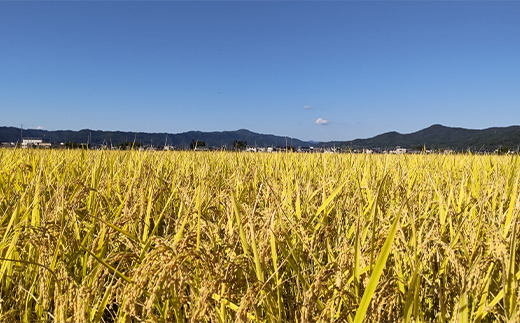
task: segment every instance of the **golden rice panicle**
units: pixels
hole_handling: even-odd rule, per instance
[[[518,321],[520,313],[518,286],[520,271],[518,214],[520,209],[518,156],[432,155],[396,155],[205,152],[168,152],[0,149],[0,321],[108,322],[113,321],[202,322],[393,321]]]

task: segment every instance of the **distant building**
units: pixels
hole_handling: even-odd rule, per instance
[[[302,146],[304,147],[299,147],[297,151],[300,152],[313,152],[314,148],[309,146]]]
[[[44,140],[40,138],[23,138],[22,141],[22,148],[30,148],[34,147],[49,148],[51,147],[51,143],[47,142],[44,142]]]
[[[407,150],[408,149],[397,147],[395,151],[395,154],[406,154]]]
[[[16,143],[12,142],[2,142],[0,145],[0,147],[7,148],[11,148],[16,146]]]

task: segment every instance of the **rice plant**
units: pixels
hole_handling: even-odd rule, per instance
[[[519,250],[519,171],[518,156],[301,154],[295,153],[171,152],[51,150],[14,150],[0,150],[0,322],[373,322],[520,321],[518,281],[520,277]]]

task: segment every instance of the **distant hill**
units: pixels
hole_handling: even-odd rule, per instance
[[[401,134],[397,132],[389,132],[365,139],[356,139],[351,141],[307,142],[292,138],[267,134],[259,134],[244,129],[233,131],[211,132],[192,131],[176,134],[89,130],[85,129],[79,131],[63,130],[52,131],[32,129],[23,130],[23,136],[42,138],[52,143],[70,142],[115,145],[129,141],[133,141],[147,145],[151,144],[155,146],[168,145],[179,147],[188,147],[192,140],[205,142],[208,147],[233,147],[233,140],[246,141],[248,145],[255,145],[261,147],[291,145],[295,147],[303,146],[330,147],[334,146],[353,149],[366,148],[393,149],[397,146],[410,149],[421,149],[425,147],[429,149],[444,149],[482,151],[492,151],[498,148],[508,147],[517,151],[520,146],[520,126],[498,127],[477,130],[433,125],[422,130],[407,134]],[[12,127],[0,127],[0,142],[16,142],[20,140],[20,128]]]
[[[233,131],[211,132],[191,131],[177,134],[163,133],[128,132],[118,131],[106,131],[85,129],[77,131],[65,130],[60,130],[52,131],[33,129],[23,129],[23,137],[43,138],[51,143],[56,144],[64,142],[68,142],[115,145],[129,141],[157,146],[162,145],[167,145],[179,147],[188,147],[192,140],[205,142],[207,146],[212,147],[223,147],[221,146],[233,147],[234,140],[241,141],[247,141],[247,145],[255,145],[260,147],[269,146],[278,146],[293,145],[294,147],[303,146],[309,146],[309,143],[293,138],[272,135],[270,134],[259,134],[243,129]],[[20,128],[12,127],[0,127],[0,142],[15,142],[20,141],[21,133]]]
[[[491,151],[503,147],[507,147],[517,150],[520,145],[520,126],[500,127],[496,127],[479,130],[468,129],[462,128],[448,127],[436,124],[422,130],[408,134],[401,134],[397,132],[389,132],[365,139],[358,139],[350,141],[333,141],[320,144],[325,147],[329,147],[334,146],[338,147],[363,148],[394,148],[397,146],[404,148],[413,149],[425,147],[428,149],[444,149],[482,151]]]

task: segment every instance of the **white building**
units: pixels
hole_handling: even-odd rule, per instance
[[[405,148],[401,148],[398,146],[395,150],[395,154],[406,154],[407,150]]]
[[[314,148],[309,146],[304,146],[306,147],[299,147],[297,151],[300,152],[313,152]]]
[[[22,148],[38,147],[49,148],[51,147],[51,143],[49,143],[43,142],[43,139],[39,138],[23,138],[22,141]]]

